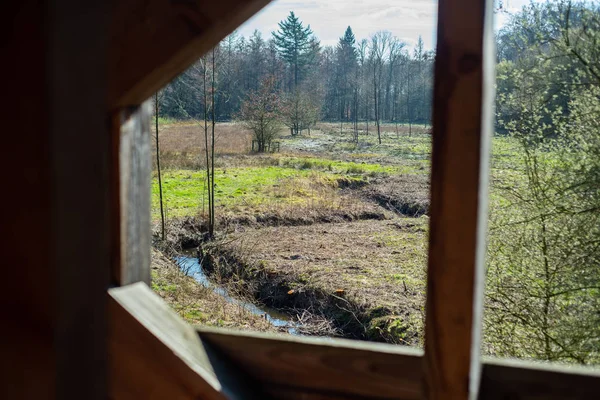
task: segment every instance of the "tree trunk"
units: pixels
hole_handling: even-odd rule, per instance
[[[214,237],[215,219],[215,166],[215,117],[215,71],[216,67],[215,62],[215,50],[213,46],[212,53],[212,68],[211,91],[211,118],[212,122],[211,143],[211,182],[212,186],[211,191],[210,208],[211,208],[209,216],[210,220],[209,227],[209,236],[211,239]]]
[[[158,91],[155,95],[155,124],[156,146],[157,174],[158,175],[159,191],[160,206],[161,222],[161,238],[164,242],[165,238],[165,218],[163,206],[163,194],[161,172],[160,161],[159,138],[159,120],[158,122],[159,114],[159,106]]]
[[[203,68],[203,85],[204,115],[204,124],[205,154],[206,168],[207,186],[208,208],[209,215],[208,218],[209,232],[210,230],[210,222],[212,191],[214,187],[212,183],[211,176],[209,147],[208,130],[208,98],[206,90],[207,89],[206,84],[207,76],[206,71],[207,65],[207,61],[204,57]]]
[[[379,108],[377,90],[376,68],[374,67],[373,71],[373,75],[374,97],[374,105],[375,119],[377,131],[378,139],[378,143],[381,144],[380,126],[379,119]]]

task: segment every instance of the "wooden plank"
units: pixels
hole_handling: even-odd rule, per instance
[[[364,399],[421,399],[421,377],[422,351],[398,346],[344,340],[286,336],[232,331],[212,328],[193,328],[186,324],[142,282],[109,291],[111,392],[111,398],[234,399],[259,398],[318,400]],[[484,363],[479,399],[578,399],[597,398],[600,394],[600,372],[587,369],[509,361],[489,361]]]
[[[553,364],[555,365],[506,360],[495,360],[486,362],[483,367],[480,395],[479,399],[499,400],[503,399],[526,400],[536,400],[540,399],[555,400],[571,400],[600,399],[600,371],[581,367]]]
[[[52,243],[55,290],[56,330],[54,336],[58,377],[56,390],[57,398],[106,398],[106,338],[107,328],[105,292],[109,281],[111,222],[109,216],[110,164],[110,143],[105,104],[107,80],[106,71],[102,66],[105,62],[108,6],[101,0],[83,3],[75,0],[57,0],[49,3],[48,17],[52,24],[48,28],[49,85],[50,95],[48,99],[53,179],[51,191],[52,195],[53,223]]]
[[[259,390],[234,366],[225,363],[210,347],[203,344],[192,327],[187,324],[142,282],[109,290],[110,299],[109,304],[110,326],[109,339],[111,398],[118,399],[261,399],[269,398],[259,394]]]
[[[110,134],[111,146],[110,177],[111,185],[109,194],[111,205],[110,211],[111,229],[111,242],[110,249],[111,253],[110,280],[112,286],[119,286],[122,279],[122,275],[123,267],[121,253],[121,202],[121,185],[120,156],[121,138],[122,110],[118,109],[110,114]]]
[[[211,344],[253,378],[258,381],[276,398],[329,399],[353,398],[370,399],[420,399],[422,351],[405,347],[353,341],[284,336],[277,336],[251,333],[231,332],[206,328],[198,328],[200,337],[206,342]]]
[[[493,53],[491,17],[491,0],[440,0],[439,7],[434,99],[431,203],[431,222],[429,250],[425,354],[425,393],[429,399],[474,399],[477,395],[480,373],[479,351],[483,282],[483,266],[487,213],[487,186],[489,154],[488,144],[492,126],[493,76]]]
[[[129,108],[118,113],[119,117],[112,120],[121,127],[117,136],[119,143],[117,165],[113,164],[113,168],[118,168],[120,185],[116,188],[119,192],[118,196],[113,196],[113,202],[117,197],[120,204],[116,207],[120,213],[116,216],[120,221],[120,229],[115,233],[120,234],[119,257],[114,260],[112,277],[119,286],[142,281],[150,285],[150,264],[151,228],[150,224],[151,174],[150,118],[152,111],[150,101],[141,106]]]
[[[378,399],[377,394],[375,393],[368,397],[345,394],[334,393],[330,394],[322,391],[311,391],[306,388],[290,387],[270,384],[265,387],[267,391],[274,399],[291,400],[369,400]]]
[[[108,212],[108,136],[105,111],[106,89],[106,70],[104,64],[107,7],[104,1],[85,2],[58,0],[54,1],[23,1],[5,3],[3,11],[10,19],[2,34],[2,46],[6,59],[0,66],[4,79],[3,93],[9,101],[2,107],[4,139],[0,166],[4,172],[2,204],[4,211],[0,226],[4,248],[2,262],[5,284],[1,294],[3,335],[0,347],[3,383],[0,387],[0,398],[71,398],[106,399],[106,288],[108,284],[108,243],[110,235]]]
[[[1,171],[11,171],[3,174],[2,205],[4,211],[0,231],[3,239],[2,270],[6,284],[0,292],[2,327],[2,339],[0,343],[0,367],[3,383],[0,387],[0,399],[42,398],[55,391],[55,357],[52,340],[54,327],[52,298],[56,288],[54,281],[55,265],[50,263],[52,234],[50,192],[51,183],[50,140],[48,125],[47,100],[43,89],[48,83],[45,75],[46,61],[45,12],[44,7],[32,1],[5,3],[3,12],[11,17],[11,27],[3,31],[3,53],[11,55],[10,60],[0,63],[0,72],[4,78],[3,92],[8,100],[0,110],[3,123],[3,152],[0,162]],[[32,232],[35,232],[36,240],[32,242]]]
[[[142,103],[158,90],[182,72],[202,55],[213,47],[222,39],[267,4],[270,0],[231,0],[209,1],[194,0],[182,2],[174,2],[166,0],[122,0],[114,3],[110,35],[111,39],[108,68],[110,80],[108,104],[113,109]]]

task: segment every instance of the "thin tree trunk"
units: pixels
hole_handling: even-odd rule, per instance
[[[374,105],[375,119],[377,130],[378,139],[378,143],[381,144],[380,126],[379,119],[379,108],[377,90],[376,68],[374,66],[373,72],[374,94]]]
[[[407,86],[406,90],[407,94],[407,116],[409,124],[409,137],[411,137],[412,131],[412,122],[411,113],[410,92],[410,82],[411,84],[410,75],[410,68],[407,68]]]
[[[208,222],[209,234],[210,236],[211,212],[212,187],[213,189],[211,178],[210,159],[209,150],[208,127],[208,98],[206,90],[206,82],[207,78],[206,74],[207,62],[206,58],[204,58],[203,67],[203,84],[204,110],[204,132],[205,146],[206,168],[207,185],[208,211],[209,213],[208,218]]]
[[[159,114],[159,106],[158,91],[155,95],[155,124],[156,146],[157,174],[158,175],[159,191],[160,204],[161,224],[161,239],[165,241],[165,218],[163,206],[163,195],[162,182],[160,162],[159,137],[159,120],[158,122]]]
[[[353,114],[354,124],[354,138],[355,144],[358,144],[358,91],[356,87],[354,89],[354,110]],[[358,78],[358,73],[357,76]]]
[[[546,228],[546,223],[544,215],[542,213],[541,222],[542,250],[544,269],[544,300],[542,320],[542,332],[544,336],[544,349],[546,360],[551,361],[552,359],[552,354],[550,342],[549,326],[550,303],[552,294],[551,291],[551,282],[550,284],[551,277],[548,253],[547,235]]]
[[[212,186],[211,193],[211,204],[209,232],[210,237],[214,238],[215,216],[215,144],[215,72],[215,50],[213,47],[212,52],[212,69],[211,92],[211,109],[212,113],[211,118],[212,122],[211,143],[211,182]]]

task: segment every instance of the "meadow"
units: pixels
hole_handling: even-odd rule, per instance
[[[382,144],[378,144],[373,127],[368,135],[364,125],[357,144],[352,141],[352,126],[321,122],[309,135],[279,137],[280,153],[251,154],[251,135],[236,123],[216,124],[216,190],[217,238],[209,244],[202,244],[201,229],[186,229],[192,225],[201,226],[206,210],[206,182],[202,155],[204,151],[202,127],[192,121],[163,124],[160,129],[163,193],[168,224],[172,232],[170,242],[175,249],[183,243],[201,245],[204,252],[211,254],[211,275],[214,280],[257,302],[282,311],[301,323],[306,333],[339,336],[418,346],[422,345],[425,290],[431,144],[430,127],[382,124]],[[497,137],[494,141],[492,163],[494,182],[506,182],[516,159],[515,146],[509,138]],[[153,222],[159,221],[158,184],[155,176],[152,189]],[[238,326],[247,329],[249,324],[245,322]],[[189,310],[181,314],[189,320]]]

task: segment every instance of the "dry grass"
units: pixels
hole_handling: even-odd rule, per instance
[[[159,127],[159,138],[162,152],[174,152],[179,153],[184,152],[197,153],[204,152],[205,147],[203,122],[199,121],[187,121],[163,125]],[[225,123],[217,123],[215,127],[215,146],[217,154],[242,154],[246,153],[250,150],[252,133],[239,124],[231,122]],[[209,122],[209,130],[211,129]]]
[[[152,288],[182,317],[189,323],[197,324],[263,331],[274,331],[275,329],[269,322],[241,306],[227,302],[223,297],[217,294],[212,290],[197,283],[194,279],[183,274],[176,264],[159,251],[152,249]]]
[[[161,152],[161,167],[166,168],[175,168],[198,169],[204,165],[205,143],[203,121],[182,121],[176,123],[166,124],[159,126],[159,136]],[[238,123],[227,122],[229,123],[217,123],[215,127],[215,153],[219,156],[248,154],[251,149],[252,134]]]
[[[380,131],[383,133],[398,135],[403,136],[408,136],[409,134],[422,134],[429,133],[431,129],[431,125],[413,124],[410,128],[407,123],[400,123],[396,125],[395,123],[380,123]],[[330,134],[339,134],[340,130],[340,123],[320,122],[314,128]],[[341,130],[345,133],[350,133],[354,128],[353,123],[344,123]],[[358,122],[358,131],[362,134],[367,133],[367,126],[366,122]],[[369,133],[376,133],[376,125],[374,121],[370,121],[368,125]]]
[[[301,296],[303,292],[327,293],[347,300],[349,312],[364,314],[356,316],[364,326],[364,336],[391,342],[418,345],[422,339],[422,311],[424,307],[427,217],[398,219],[391,221],[362,221],[334,224],[318,224],[292,227],[288,226],[248,229],[228,236],[229,245],[220,248],[247,264],[247,269],[263,270],[273,283],[284,281],[291,291],[290,297]],[[398,329],[395,333],[389,332],[390,324]],[[365,323],[365,314],[370,317]],[[372,332],[379,329],[385,332]],[[302,307],[307,307],[304,301]]]

